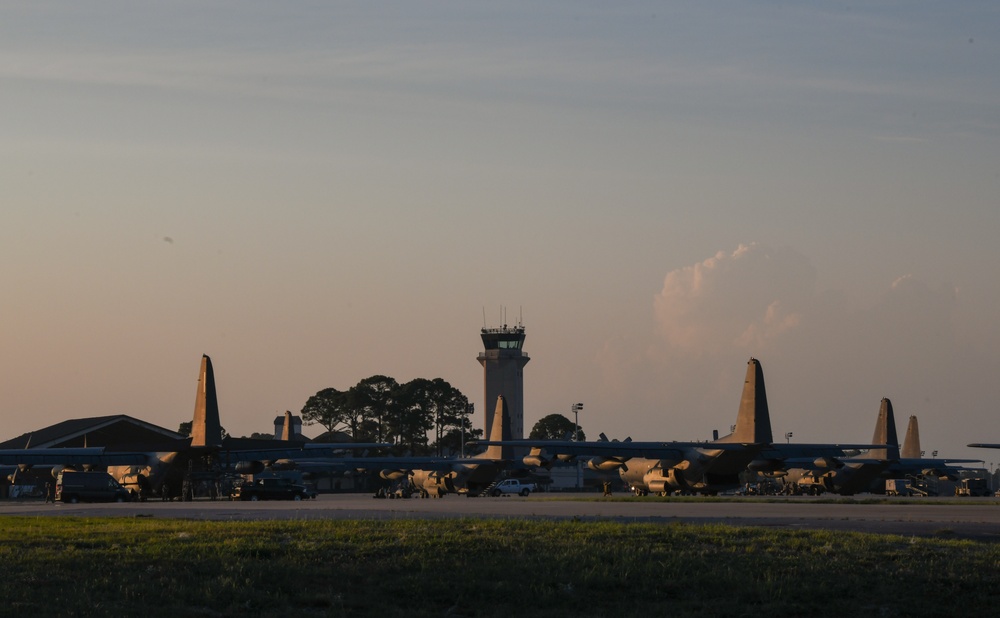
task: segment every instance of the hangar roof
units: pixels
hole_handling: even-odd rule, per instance
[[[165,440],[176,440],[186,438],[181,434],[123,414],[87,418],[71,419],[0,442],[0,449],[113,446],[163,442]]]

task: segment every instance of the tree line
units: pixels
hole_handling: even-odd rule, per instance
[[[450,455],[462,452],[462,442],[483,438],[483,429],[471,429],[472,405],[466,396],[443,379],[417,379],[401,384],[391,377],[376,375],[363,380],[345,391],[327,387],[310,397],[300,412],[305,424],[319,424],[330,432],[344,432],[355,442],[392,443],[388,450],[394,455]],[[547,440],[587,440],[584,431],[562,414],[550,414],[540,419],[531,430],[528,438]],[[192,421],[180,423],[178,432],[186,436],[191,435]],[[250,438],[273,439],[273,434],[254,432]],[[230,435],[222,428],[222,438]]]
[[[376,375],[362,380],[345,391],[327,387],[310,397],[300,412],[305,423],[321,425],[331,432],[343,432],[350,435],[355,442],[391,443],[389,450],[393,455],[445,455],[460,452],[463,438],[469,440],[482,437],[482,429],[472,429],[470,419],[473,409],[466,396],[443,379],[417,379],[401,384],[391,377]]]

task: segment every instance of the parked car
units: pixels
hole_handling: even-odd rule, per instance
[[[316,497],[317,492],[303,485],[295,484],[288,478],[263,478],[237,485],[230,496],[232,500],[254,501],[263,500],[293,500],[312,499]]]
[[[124,502],[131,499],[131,493],[120,484],[109,474],[105,472],[84,472],[64,470],[59,473],[56,481],[55,494],[55,500],[70,503],[83,502]]]

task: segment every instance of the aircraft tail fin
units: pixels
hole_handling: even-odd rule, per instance
[[[877,459],[898,460],[900,456],[898,439],[891,401],[887,398],[882,398],[875,430],[872,440],[872,444],[886,444],[884,448],[874,448],[868,451],[868,458]]]
[[[921,457],[921,451],[918,422],[917,417],[910,415],[908,425],[900,453],[902,458],[911,458],[915,459]]]
[[[192,440],[190,445],[194,447],[217,446],[221,444],[221,427],[214,375],[211,359],[207,355],[203,355],[202,359],[191,434]]]
[[[505,399],[502,395],[498,397],[490,431],[489,440],[495,442],[504,441],[508,442],[512,440],[512,435],[508,407]],[[494,460],[513,459],[513,446],[509,445],[492,445],[478,458]]]
[[[729,443],[771,443],[773,439],[764,379],[760,362],[752,357],[748,362],[748,366],[735,429],[730,435],[723,437],[718,441]]]

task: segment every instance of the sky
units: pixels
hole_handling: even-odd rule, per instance
[[[701,440],[734,424],[748,358],[761,360],[775,435],[802,442],[870,440],[882,396],[893,400],[900,437],[910,415],[918,416],[924,450],[1000,463],[1000,452],[965,448],[970,441],[1000,442],[1000,242],[1000,8],[995,3],[873,2],[265,2],[250,0],[146,3],[106,0],[84,3],[42,0],[4,4],[0,26],[0,403],[5,439],[71,418],[123,413],[173,429],[192,415],[201,354],[214,361],[223,427],[235,436],[271,430],[273,419],[328,386],[343,390],[370,376],[445,379],[475,402],[479,427],[484,403],[480,329],[521,322],[526,329],[525,426],[583,402],[580,423],[587,435],[648,440]]]

